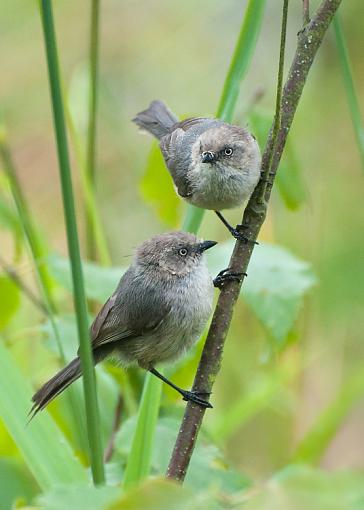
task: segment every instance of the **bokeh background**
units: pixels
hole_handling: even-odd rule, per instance
[[[297,320],[279,347],[246,302],[238,303],[213,397],[215,410],[207,415],[205,427],[208,435],[220,446],[226,462],[247,476],[261,481],[288,463],[297,444],[340,391],[349,392],[343,417],[318,463],[326,469],[364,468],[364,451],[361,446],[364,426],[364,381],[359,381],[352,392],[350,381],[364,370],[364,243],[363,172],[349,114],[332,28],[328,33],[311,72],[290,133],[289,156],[284,165],[294,166],[297,200],[289,204],[275,188],[260,241],[279,245],[310,265],[317,281],[306,295]],[[159,215],[158,204],[150,202],[145,176],[152,140],[138,132],[131,119],[153,99],[163,99],[179,116],[215,114],[246,2],[239,0],[206,0],[177,2],[124,0],[103,0],[101,13],[100,82],[98,117],[97,174],[97,197],[103,225],[114,266],[126,266],[135,247],[150,235],[180,226],[186,206],[173,198],[171,188],[161,189],[159,195],[171,208]],[[2,0],[0,18],[1,50],[0,110],[21,182],[33,214],[51,251],[66,256],[67,251],[41,27],[36,1]],[[85,133],[89,3],[84,1],[57,0],[54,8],[62,73],[71,108],[81,133]],[[252,127],[251,110],[268,119],[273,117],[281,12],[277,2],[268,0],[260,37],[247,77],[243,82],[234,121]],[[42,318],[24,297],[16,314],[1,333],[19,361],[22,370],[35,386],[46,380],[58,363],[43,344]],[[343,1],[341,13],[360,105],[364,112],[363,9],[362,0]],[[0,225],[0,249],[2,257],[15,266],[23,279],[35,289],[31,263],[25,250],[20,256],[14,246],[13,235],[5,224]],[[292,58],[301,21],[301,1],[291,1],[287,42],[287,68]],[[200,235],[223,242],[228,235],[212,213],[206,213]],[[2,425],[0,455],[21,461],[21,455]],[[73,158],[73,175],[77,198],[81,243],[85,238],[78,168]],[[229,433],[223,433],[226,414],[243,395],[247,396]],[[175,375],[178,383],[191,384],[195,360],[179,367]],[[177,415],[183,406],[174,395],[164,388],[164,406],[177,407]],[[60,291],[64,312],[72,311],[70,294]],[[151,173],[148,182],[158,196],[158,173]],[[226,213],[233,224],[241,219],[241,210]],[[134,375],[135,399],[141,386],[141,374]]]

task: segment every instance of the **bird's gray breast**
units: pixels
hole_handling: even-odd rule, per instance
[[[196,270],[181,278],[177,278],[173,285],[166,285],[164,298],[169,304],[170,310],[155,330],[148,335],[134,340],[130,347],[132,348],[140,365],[146,367],[160,363],[173,361],[182,355],[198,340],[204,329],[212,310],[213,290],[212,278],[203,262]]]

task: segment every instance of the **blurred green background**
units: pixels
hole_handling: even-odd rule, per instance
[[[245,301],[238,303],[227,342],[222,368],[213,393],[214,410],[205,417],[206,436],[222,449],[224,461],[249,478],[261,481],[287,464],[297,445],[330,402],[343,390],[349,392],[332,440],[317,459],[324,469],[364,468],[364,450],[361,445],[364,426],[364,381],[357,382],[357,374],[364,373],[364,210],[363,205],[364,176],[350,118],[332,27],[317,56],[295,118],[284,163],[285,181],[273,193],[268,216],[259,241],[280,245],[310,265],[317,281],[305,297],[298,319],[279,345]],[[167,1],[105,0],[101,4],[100,82],[98,115],[97,194],[102,221],[114,266],[127,266],[135,247],[150,235],[180,226],[186,206],[175,199],[169,182],[162,181],[155,161],[146,173],[152,140],[140,134],[130,120],[154,98],[162,99],[179,115],[214,115],[243,15],[245,1],[229,0]],[[24,192],[51,252],[66,256],[67,251],[41,27],[36,2],[2,0],[0,20],[2,70],[0,90],[0,110]],[[242,85],[234,121],[252,128],[273,117],[281,11],[277,2],[268,0],[261,33],[249,72]],[[57,0],[54,9],[62,73],[71,109],[82,134],[86,126],[89,2]],[[37,387],[47,379],[59,363],[51,351],[42,317],[23,296],[15,312],[0,333],[28,379]],[[361,0],[343,1],[341,13],[360,105],[364,112],[363,5]],[[33,268],[26,252],[15,245],[13,231],[4,217],[0,223],[0,254],[34,290]],[[286,69],[292,59],[301,22],[301,1],[291,1],[288,27]],[[24,470],[20,453],[0,421],[0,456]],[[225,241],[228,235],[212,213],[206,213],[200,233],[202,237]],[[189,387],[198,358],[198,354],[176,368],[173,380]],[[184,405],[174,394],[164,387],[162,414],[180,417]],[[84,224],[78,169],[73,165],[79,217],[79,232],[84,242]],[[131,372],[132,392],[130,415],[139,397],[142,374]],[[61,285],[57,290],[63,314],[72,312],[71,296]],[[72,436],[55,403],[51,410],[68,437]],[[231,222],[239,223],[241,210],[226,213]],[[4,202],[11,204],[5,182],[1,174]],[[70,353],[76,349],[75,337],[70,332]],[[114,401],[110,397],[109,419],[111,423]],[[2,286],[0,299],[4,304],[8,298]],[[29,492],[20,492],[24,496],[36,490],[29,480]],[[254,285],[255,274],[252,267],[248,279]],[[120,378],[119,369],[106,368]],[[291,168],[296,178],[289,182]],[[159,196],[153,204],[149,196]]]

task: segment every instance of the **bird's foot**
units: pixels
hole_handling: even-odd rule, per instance
[[[250,243],[255,245],[259,244],[257,241],[249,239],[242,231],[241,233],[241,229],[245,229],[249,227],[245,225],[237,225],[234,229],[232,226],[230,230],[229,228],[231,234],[234,238],[243,242],[246,244]]]
[[[225,282],[230,281],[237,281],[240,283],[243,277],[248,275],[246,274],[248,273],[240,272],[234,272],[229,268],[220,271],[213,281],[214,286],[217,288],[221,289]]]
[[[186,401],[191,401],[204,408],[213,408],[213,406],[207,401],[200,397],[203,396],[208,396],[211,394],[208,392],[201,392],[195,391],[181,390],[181,395],[183,396],[183,400]]]

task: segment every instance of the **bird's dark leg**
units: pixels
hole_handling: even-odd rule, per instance
[[[178,392],[183,396],[183,400],[187,401],[191,401],[205,408],[212,408],[213,406],[207,401],[201,398],[200,395],[209,395],[209,393],[197,392],[192,391],[184,390],[179,387],[165,377],[154,368],[150,368],[149,371],[151,373],[174,389]]]
[[[214,278],[213,282],[214,286],[220,289],[221,289],[225,282],[228,281],[236,281],[241,282],[243,276],[247,276],[247,273],[241,272],[242,273],[234,272],[229,268],[219,271],[218,275]]]
[[[245,229],[249,227],[246,225],[237,225],[237,227],[236,228],[232,227],[224,217],[219,211],[215,211],[216,214],[235,239],[238,239],[246,243],[248,243],[259,244],[255,241],[253,241],[247,238],[243,233],[239,231],[239,228]]]

